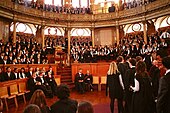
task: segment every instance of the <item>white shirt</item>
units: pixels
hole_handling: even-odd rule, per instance
[[[135,83],[135,87],[132,87],[131,85],[131,87],[135,93],[136,92],[139,91],[139,83],[136,78],[134,79]]]
[[[134,80],[135,84],[134,88],[133,86],[131,86],[129,87],[133,89],[133,92],[135,92],[139,91],[139,81],[135,78]],[[136,72],[135,75],[136,77]]]
[[[124,86],[121,74],[119,76],[120,85],[122,86],[123,90],[125,89]]]
[[[170,72],[170,69],[168,69],[165,74],[165,75]]]

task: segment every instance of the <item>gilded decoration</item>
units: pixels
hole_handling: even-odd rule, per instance
[[[64,26],[64,27],[69,25],[69,27],[83,27],[81,26],[88,27],[92,26],[95,27],[113,26],[115,25],[115,21],[119,21],[119,25],[144,21],[148,19],[152,19],[157,18],[161,16],[165,16],[170,14],[170,1],[168,0],[158,0],[152,3],[134,8],[121,11],[114,12],[112,13],[92,14],[60,14],[52,12],[44,11],[26,7],[21,5],[16,4],[11,2],[11,0],[1,0],[0,5],[0,16],[6,18],[13,19],[14,15],[16,15],[15,19],[19,22],[26,22],[38,24],[41,24],[42,21],[45,21],[45,25],[60,26]]]

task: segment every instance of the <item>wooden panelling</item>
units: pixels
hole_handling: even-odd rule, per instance
[[[86,74],[86,71],[89,70],[90,70],[90,73],[94,76],[98,76],[99,77],[108,75],[107,74],[107,72],[109,67],[109,63],[73,63],[72,66],[72,81],[74,81],[75,75],[81,67],[81,69],[82,69],[84,74]]]

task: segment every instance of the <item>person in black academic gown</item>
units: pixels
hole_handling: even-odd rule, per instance
[[[47,76],[45,78],[47,82],[51,88],[52,91],[55,96],[57,92],[57,83],[55,81],[54,77],[49,70],[47,73]]]
[[[78,92],[80,93],[84,93],[85,86],[84,81],[84,73],[83,75],[82,70],[80,67],[79,71],[75,76],[75,86]]]
[[[130,69],[127,70],[125,76],[125,113],[131,113],[131,107],[132,95],[133,93],[131,89],[130,91],[130,86],[134,86],[134,78],[136,71],[135,67],[136,65],[136,59],[133,58],[129,60],[130,64]]]
[[[85,83],[88,88],[88,91],[90,87],[90,91],[94,91],[92,90],[94,89],[92,85],[93,81],[93,77],[91,73],[90,75],[90,71],[88,69],[86,75],[85,73],[84,81]]]
[[[122,78],[119,72],[118,73],[118,69],[117,66],[115,62],[112,62],[109,67],[109,69],[107,73],[106,89],[106,95],[107,97],[109,91],[110,102],[111,100],[110,105],[110,107],[111,113],[114,113],[114,104],[116,98],[118,101],[118,111],[119,113],[123,113],[123,92],[124,86],[122,80]]]
[[[148,75],[146,70],[146,66],[145,62],[141,61],[138,61],[137,65],[136,63],[136,72],[134,82],[135,83],[134,87],[132,86],[129,87],[133,90],[132,105],[132,112],[130,113],[154,113],[155,110],[154,99],[151,83],[151,79]]]
[[[11,80],[15,80],[16,78],[13,72],[12,72],[10,67],[7,67],[6,70],[7,70],[4,74],[4,80],[6,81]]]

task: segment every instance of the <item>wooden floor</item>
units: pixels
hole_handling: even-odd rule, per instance
[[[74,91],[71,92],[71,96],[69,96],[73,99],[75,99],[79,102],[83,101],[87,101],[91,103],[92,103],[93,106],[104,104],[107,104],[109,107],[109,101],[110,103],[109,97],[106,97],[105,94],[105,90],[101,90],[103,91],[99,91],[87,92],[84,94],[80,94]],[[19,105],[20,106],[16,109],[14,105],[13,105],[9,107],[9,111],[7,112],[6,112],[5,109],[3,113],[18,113],[22,113],[23,110],[28,103],[27,101],[27,104],[24,104],[22,100],[18,103]],[[48,106],[51,106],[57,99],[56,95],[55,97],[54,97],[51,99],[47,99],[47,102]]]

